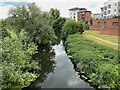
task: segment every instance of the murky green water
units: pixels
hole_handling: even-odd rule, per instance
[[[92,88],[89,84],[80,79],[79,74],[78,76],[75,70],[74,71],[73,65],[69,59],[65,51],[62,41],[61,42],[61,43],[52,47],[52,49],[48,48],[49,49],[43,48],[43,49],[39,51],[40,52],[33,57],[36,58],[39,60],[40,60],[42,71],[38,72],[41,74],[39,78],[31,84],[28,88],[24,88],[23,90],[29,90],[31,88],[34,90],[40,90],[42,88]]]

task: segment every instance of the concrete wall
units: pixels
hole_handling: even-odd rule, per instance
[[[69,13],[70,19],[76,20],[77,21],[78,20],[77,13],[79,10],[71,10]]]
[[[105,19],[97,20],[93,20],[93,25],[90,26],[90,30],[99,30],[102,34],[115,35],[120,35],[120,19],[115,18],[111,18],[109,19]],[[118,24],[115,24],[116,23]]]

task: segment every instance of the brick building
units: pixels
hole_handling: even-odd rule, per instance
[[[81,11],[77,12],[77,14],[78,20],[76,21],[78,21],[83,20],[84,22],[88,21],[88,23],[90,23],[91,17],[91,11],[86,11],[82,12]]]
[[[119,35],[120,37],[120,18],[111,18],[107,19],[95,20],[93,20],[93,25],[90,26],[90,30],[99,30],[102,34],[115,35]]]
[[[113,16],[119,16],[120,14],[120,1],[118,0],[114,1],[116,0],[108,0],[108,2],[105,2],[103,7],[101,7],[101,19],[95,20],[94,18],[93,23],[94,24],[90,26],[90,30],[99,30],[102,34],[115,35],[119,35],[120,37],[120,18],[113,18]]]
[[[92,14],[94,20],[102,19],[101,18],[101,13],[94,13],[96,14]]]
[[[70,14],[70,19],[72,19],[78,21],[83,20],[84,22],[88,21],[88,23],[90,23],[91,15],[91,11],[89,11],[85,8],[80,8],[77,7],[69,9],[70,13],[69,16]]]

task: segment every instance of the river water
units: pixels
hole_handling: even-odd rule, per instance
[[[93,89],[93,87],[92,87],[87,83],[80,79],[80,77],[74,69],[74,67],[72,63],[69,59],[67,55],[63,44],[61,40],[60,44],[54,46],[53,45],[52,50],[55,52],[51,54],[51,53],[45,50],[42,50],[42,53],[39,53],[34,56],[37,57],[41,62],[42,64],[43,62],[43,66],[41,66],[42,70],[40,73],[40,77],[27,88],[23,89],[26,90],[32,88],[34,88],[34,90],[39,90],[43,88],[89,88]]]

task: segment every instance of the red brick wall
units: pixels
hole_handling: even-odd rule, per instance
[[[91,12],[89,11],[85,11],[84,14],[80,12],[77,13],[78,21],[83,20],[84,21],[88,21],[89,24],[90,22],[91,16]],[[82,14],[83,16],[85,18],[82,18]]]
[[[101,20],[93,20],[93,25],[90,26],[90,30],[99,30],[103,28],[98,25],[98,22],[101,22]]]
[[[119,35],[120,36],[119,32],[117,31],[119,30],[111,30],[105,29],[107,30],[101,31],[101,34],[114,35]]]
[[[93,24],[94,25],[90,26],[90,30],[99,30],[101,34],[115,35],[120,35],[120,19],[115,18],[111,18],[109,19],[105,19],[97,20],[93,20]],[[117,26],[113,26],[113,22],[118,22],[118,25]],[[105,26],[104,22],[106,22],[106,27],[103,26]],[[99,21],[100,24],[98,24]]]
[[[86,11],[85,14],[85,21],[88,21],[90,25],[91,13],[90,11]]]
[[[77,13],[78,21],[83,20],[84,21],[82,18],[82,13],[80,12]]]

